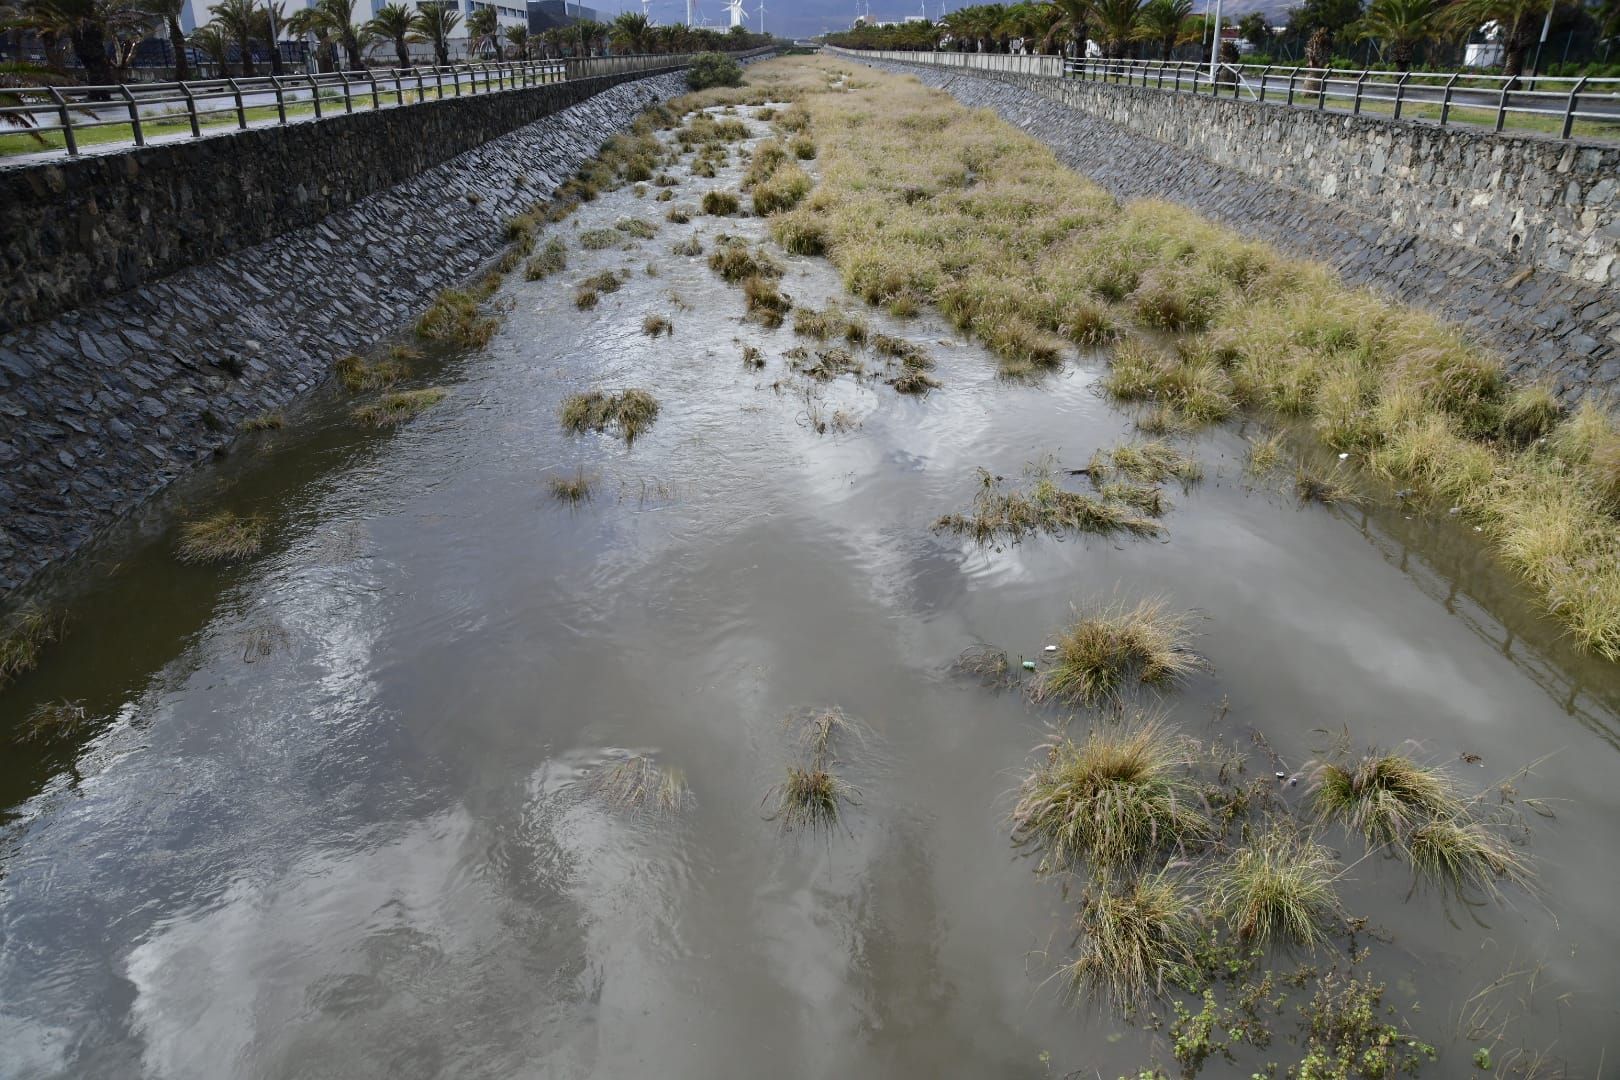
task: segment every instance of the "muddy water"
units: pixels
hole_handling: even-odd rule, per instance
[[[416,382],[450,389],[443,404],[391,434],[356,433],[335,393],[186,488],[76,568],[75,630],[39,672],[0,698],[6,729],[47,698],[81,698],[99,722],[87,739],[7,748],[0,876],[0,1072],[7,1076],[298,1077],[877,1077],[1118,1075],[1167,1053],[1153,1035],[1065,1002],[1052,970],[1068,946],[1072,902],[1009,847],[1005,818],[1022,763],[1056,717],[949,675],[951,658],[979,639],[1034,657],[1077,600],[1159,594],[1202,615],[1200,648],[1213,667],[1165,703],[1192,735],[1243,742],[1258,729],[1293,771],[1337,728],[1386,746],[1413,737],[1481,787],[1545,756],[1521,794],[1553,800],[1556,821],[1531,815],[1541,894],[1470,914],[1413,896],[1398,864],[1361,861],[1344,882],[1346,905],[1389,933],[1372,963],[1420,1034],[1443,1049],[1435,1075],[1464,1075],[1473,1044],[1458,1031],[1469,996],[1507,970],[1538,969],[1533,996],[1515,984],[1510,1040],[1595,1073],[1613,1029],[1620,866],[1614,669],[1572,655],[1453,525],[1390,509],[1310,509],[1243,474],[1241,434],[1222,430],[1192,441],[1209,478],[1176,500],[1164,542],[1037,539],[997,552],[931,533],[929,522],[971,500],[976,465],[1009,475],[1047,451],[1073,466],[1130,433],[1130,421],[1097,394],[1098,358],[1028,387],[997,381],[993,360],[932,317],[871,320],[934,351],[945,388],[918,400],[845,377],[811,400],[782,380],[793,332],[744,323],[742,294],[669,247],[686,236],[764,235],[756,218],[663,223],[663,205],[624,189],[584,208],[561,235],[634,216],[660,222],[656,240],[570,256],[569,271],[548,282],[507,281],[505,327],[485,353],[420,364]],[[798,708],[834,703],[866,725],[866,743],[845,753],[844,775],[862,791],[845,836],[782,838],[760,804],[792,755],[782,719]],[[169,526],[184,511],[218,506],[268,513],[273,542],[248,565],[220,570],[175,565]],[[683,770],[694,799],[676,818],[625,817],[589,795],[586,779],[630,751]],[[561,433],[555,412],[569,392],[626,386],[653,389],[664,408],[653,430],[634,444]],[[785,291],[816,306],[839,292],[826,263],[789,257]],[[632,281],[589,312],[572,307],[572,282],[623,267]],[[547,478],[583,470],[597,479],[593,500],[571,510],[550,499]],[[683,177],[678,204],[737,181],[736,160],[715,182]],[[674,319],[672,339],[639,332],[649,312]],[[841,411],[853,430],[818,435],[813,421]],[[744,370],[741,344],[763,348],[768,367]],[[1215,1061],[1203,1075],[1249,1075]],[[1294,1061],[1284,1036],[1268,1058]]]

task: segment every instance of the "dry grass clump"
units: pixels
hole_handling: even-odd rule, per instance
[[[646,431],[656,419],[660,408],[656,399],[644,389],[629,389],[609,394],[596,391],[572,395],[565,400],[559,413],[564,430],[572,434],[607,431],[615,428],[628,445]]]
[[[180,529],[180,537],[175,556],[185,563],[215,563],[237,561],[257,554],[262,547],[266,525],[264,519],[255,515],[243,517],[229,510],[184,523]]]
[[[1187,770],[1194,756],[1192,747],[1158,718],[1140,717],[1095,729],[1081,742],[1058,736],[1041,748],[1041,758],[1024,781],[1013,814],[1015,839],[1043,849],[1039,869],[1044,873],[1074,870],[1085,864],[1102,871],[1132,871],[1156,855],[1183,844],[1209,839],[1214,831]]]
[[[744,344],[742,348],[742,359],[745,366],[750,368],[759,369],[765,367],[765,358],[763,352],[758,347]]]
[[[594,481],[581,467],[572,477],[553,476],[549,480],[549,489],[552,496],[559,501],[574,505],[591,500]]]
[[[582,232],[579,237],[579,242],[582,249],[587,250],[600,250],[616,246],[623,242],[623,237],[619,232],[610,227],[604,227]]]
[[[1496,898],[1503,883],[1526,887],[1532,882],[1533,872],[1527,859],[1516,851],[1497,833],[1478,821],[1454,818],[1430,821],[1415,828],[1405,839],[1404,851],[1418,879],[1432,883],[1458,897],[1476,894]]]
[[[684,206],[676,206],[670,208],[665,215],[666,220],[674,224],[685,224],[690,222],[692,214],[691,208]]]
[[[791,164],[776,169],[768,179],[753,185],[752,194],[755,214],[763,216],[792,209],[809,194],[812,182],[808,174],[800,167]]]
[[[274,410],[243,420],[240,425],[240,429],[244,432],[257,432],[279,430],[285,427],[286,419],[283,413],[278,410]]]
[[[345,388],[354,393],[385,388],[397,382],[404,374],[399,365],[387,360],[378,360],[368,364],[363,358],[356,354],[350,354],[341,358],[334,367],[334,371]]]
[[[695,257],[703,254],[704,249],[701,240],[694,235],[673,245],[671,249],[673,255],[684,257]]]
[[[1209,869],[1209,904],[1240,939],[1257,945],[1288,944],[1310,948],[1323,941],[1342,916],[1336,890],[1339,873],[1337,861],[1327,848],[1285,826],[1272,825],[1238,850],[1229,860]]]
[[[1031,533],[1041,532],[1058,537],[1072,533],[1114,534],[1121,533],[1142,537],[1158,535],[1164,527],[1120,501],[1066,490],[1057,484],[1050,461],[1043,461],[1026,468],[1027,488],[1007,490],[1003,479],[982,468],[978,470],[980,485],[970,512],[944,515],[935,521],[933,528],[973,537],[979,544],[1017,543]]]
[[[1219,422],[1231,416],[1235,409],[1232,380],[1219,365],[1209,360],[1179,361],[1131,339],[1117,346],[1109,372],[1101,384],[1112,396],[1124,401],[1152,401],[1167,407],[1193,426]]]
[[[790,366],[796,371],[818,382],[828,382],[845,374],[864,375],[864,365],[847,350],[841,347],[834,346],[817,350],[812,361],[809,354],[801,350],[797,353],[787,354]]]
[[[817,148],[813,139],[806,135],[801,134],[794,137],[789,144],[789,148],[794,158],[801,160],[811,160],[817,157]]]
[[[787,766],[785,779],[766,793],[765,802],[775,801],[775,808],[766,819],[778,822],[782,831],[808,830],[812,833],[831,833],[839,826],[845,806],[858,805],[859,791],[818,764],[807,767]]]
[[[1073,993],[1108,998],[1121,1010],[1130,1011],[1163,994],[1168,986],[1186,984],[1197,967],[1193,951],[1199,933],[1194,898],[1184,881],[1173,873],[1163,870],[1115,882],[1106,880],[1084,891],[1076,920],[1077,957],[1066,967]]]
[[[901,373],[888,380],[889,385],[898,393],[906,395],[923,395],[941,386],[942,382],[924,370],[915,368],[903,367]]]
[[[614,229],[619,232],[638,239],[651,239],[657,234],[657,226],[650,222],[641,219],[631,218],[621,218],[615,222]]]
[[[594,289],[581,286],[576,288],[574,296],[574,306],[580,310],[591,310],[598,306],[600,297],[598,292]]]
[[[560,239],[554,237],[548,241],[544,248],[525,263],[524,276],[527,281],[541,280],[566,269],[566,248]]]
[[[952,670],[975,677],[984,685],[1002,687],[1013,685],[1017,681],[1018,676],[1006,651],[997,647],[980,642],[964,650],[952,664]]]
[[[825,255],[829,244],[828,231],[821,219],[802,206],[794,211],[772,215],[769,225],[773,240],[791,254],[807,256]]]
[[[673,324],[667,317],[657,314],[650,314],[644,317],[641,328],[644,335],[655,338],[661,335],[673,336],[674,329]]]
[[[1275,432],[1268,436],[1259,437],[1249,440],[1245,467],[1256,476],[1262,476],[1271,472],[1279,466],[1282,460],[1285,443],[1284,432]]]
[[[471,290],[449,289],[440,292],[435,301],[415,322],[415,333],[425,340],[446,344],[480,348],[486,345],[499,327],[498,320],[480,314],[479,304],[494,291],[485,285]]]
[[[66,619],[36,608],[24,608],[10,616],[0,634],[0,689],[19,676],[37,667],[43,647],[59,640],[66,631]]]
[[[1121,698],[1134,686],[1169,688],[1205,665],[1191,647],[1191,616],[1168,611],[1162,599],[1145,599],[1130,607],[1120,603],[1099,606],[1087,613],[1076,612],[1076,622],[1056,636],[1052,662],[1032,685],[1031,695],[1037,702],[1092,706]]]
[[[754,277],[775,279],[782,277],[783,271],[781,264],[759,249],[750,249],[745,242],[731,237],[722,241],[710,254],[708,261],[709,267],[727,281],[734,284]]]
[[[768,180],[783,165],[789,160],[788,150],[784,144],[779,141],[760,143],[753,151],[740,185],[742,191],[749,191]]]
[[[585,279],[579,284],[581,288],[592,289],[602,293],[612,293],[621,288],[624,282],[618,273],[613,271],[602,271]]]
[[[691,801],[691,792],[681,770],[661,767],[648,755],[634,755],[598,771],[588,780],[588,789],[592,795],[602,800],[612,809],[620,813],[669,815],[681,812]]]
[[[356,408],[350,415],[359,423],[365,426],[378,428],[394,426],[407,422],[438,403],[446,396],[446,392],[438,388],[424,388],[414,390],[389,393],[374,401]]]
[[[774,278],[756,274],[743,280],[743,289],[747,305],[747,318],[769,328],[781,326],[792,305],[790,297],[780,291]]]
[[[701,207],[704,213],[713,216],[726,216],[735,215],[740,210],[740,201],[736,194],[729,192],[717,190],[710,190],[703,195],[701,202]]]
[[[49,742],[73,738],[89,726],[90,717],[82,701],[63,700],[42,703],[33,709],[18,729],[18,740],[25,742]]]
[[[1196,482],[1203,477],[1202,467],[1195,458],[1162,441],[1124,443],[1107,450],[1099,450],[1091,459],[1089,470],[1094,481],[1104,474],[1117,473],[1139,484],[1159,484],[1174,478],[1185,486]]]
[[[1347,479],[1335,468],[1330,471],[1324,471],[1303,462],[1296,467],[1293,482],[1293,490],[1300,502],[1314,502],[1326,505],[1333,505],[1343,503],[1354,505],[1362,501],[1361,497],[1351,488]]]

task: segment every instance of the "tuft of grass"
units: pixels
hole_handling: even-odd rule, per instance
[[[11,615],[0,632],[0,689],[19,676],[37,667],[40,655],[45,646],[60,640],[66,630],[66,620],[41,609],[25,608]]]
[[[704,213],[714,216],[726,216],[735,215],[740,210],[740,202],[736,194],[718,190],[711,190],[705,193],[701,201],[701,207]]]
[[[1208,359],[1178,360],[1156,352],[1140,342],[1129,340],[1118,345],[1108,374],[1102,381],[1103,389],[1122,401],[1150,401],[1169,407],[1191,425],[1196,426],[1220,422],[1230,417],[1236,410],[1232,380],[1218,364]]]
[[[815,833],[831,833],[840,825],[845,806],[858,805],[858,791],[818,764],[807,767],[788,766],[784,780],[766,793],[764,803],[775,802],[775,807],[766,819],[778,822],[783,833],[802,829]]]
[[[1172,872],[1161,870],[1116,881],[1105,880],[1086,889],[1076,919],[1077,957],[1066,967],[1072,991],[1077,994],[1110,999],[1119,1009],[1131,1011],[1164,994],[1167,986],[1186,984],[1197,967],[1193,952],[1197,939],[1196,904],[1185,882]]]
[[[970,512],[944,515],[935,521],[933,528],[973,537],[980,545],[1004,542],[1017,543],[1031,533],[1041,532],[1058,537],[1071,533],[1126,534],[1140,537],[1157,536],[1164,527],[1118,500],[1069,491],[1059,486],[1053,475],[1051,461],[1042,461],[1025,469],[1029,483],[1025,490],[1007,490],[1002,479],[981,468],[977,471],[980,483]],[[915,378],[927,378],[924,373],[911,369]]]
[[[734,284],[754,277],[778,279],[784,274],[781,264],[759,249],[749,249],[745,243],[734,238],[723,241],[709,256],[708,266],[726,281]]]
[[[1324,941],[1342,914],[1336,891],[1338,865],[1330,850],[1284,826],[1272,826],[1239,849],[1229,860],[1208,870],[1210,908],[1222,918],[1240,940],[1264,947],[1274,944],[1287,944],[1311,948]]]
[[[574,505],[591,500],[594,480],[581,469],[572,477],[553,476],[549,480],[550,494],[559,501]]]
[[[285,427],[286,421],[284,414],[278,410],[274,410],[243,420],[240,425],[240,429],[244,432],[257,432],[275,430],[279,430]]]
[[[415,333],[425,340],[446,344],[480,348],[486,345],[499,327],[498,320],[480,314],[479,303],[492,290],[482,289],[475,291],[448,289],[439,293],[433,304],[415,322]]]
[[[1323,761],[1312,771],[1311,792],[1313,810],[1320,820],[1335,822],[1360,835],[1371,847],[1396,843],[1425,821],[1436,819],[1451,821],[1464,816],[1465,807],[1451,778],[1438,768],[1420,765],[1408,757],[1374,751],[1352,762]]]
[[[673,336],[674,328],[672,322],[664,316],[657,314],[648,314],[642,321],[642,333],[650,337],[656,338],[661,335]]]
[[[1006,687],[1015,684],[1019,677],[1011,662],[1009,655],[1005,650],[983,643],[979,643],[963,651],[952,665],[954,671],[975,677],[986,686]]]
[[[694,235],[672,245],[672,254],[683,257],[692,257],[702,255],[704,250],[701,240]]]
[[[794,211],[773,215],[770,220],[770,229],[773,239],[785,250],[791,254],[807,256],[818,256],[826,254],[830,242],[827,228],[821,219],[802,206]]]
[[[1105,451],[1098,451],[1091,460],[1089,468],[1094,481],[1104,474],[1114,471],[1139,484],[1159,484],[1174,478],[1185,486],[1202,479],[1203,469],[1195,458],[1178,450],[1166,442],[1155,440],[1146,442],[1123,443]]]
[[[1140,717],[1093,730],[1081,743],[1059,736],[1042,747],[1040,759],[1023,783],[1013,814],[1014,834],[1020,844],[1033,844],[1043,849],[1039,867],[1042,873],[1068,872],[1086,864],[1099,871],[1132,871],[1155,855],[1185,843],[1211,838],[1214,828],[1201,809],[1200,797],[1188,771],[1193,759],[1193,748],[1158,718]]]
[[[441,401],[447,395],[444,390],[437,388],[424,388],[414,390],[389,393],[374,401],[356,408],[351,414],[356,421],[364,426],[380,428],[395,426],[413,419]]]
[[[1356,505],[1364,501],[1353,490],[1336,468],[1330,472],[1325,472],[1302,462],[1296,467],[1293,484],[1294,493],[1301,503],[1316,502],[1325,505],[1345,504]]]
[[[266,525],[263,519],[257,516],[242,517],[227,509],[206,517],[184,523],[180,529],[180,539],[176,551],[177,559],[187,563],[216,563],[238,561],[257,554],[262,547]]]
[[[834,739],[861,738],[861,731],[852,719],[838,706],[807,709],[791,715],[785,720],[785,727],[790,730],[797,729],[796,741],[803,752],[818,765],[828,761]]]
[[[1281,463],[1285,444],[1284,433],[1276,432],[1268,436],[1254,438],[1249,440],[1246,464],[1247,469],[1256,476],[1263,476],[1275,470]]]
[[[1528,861],[1498,834],[1479,822],[1453,818],[1428,821],[1412,830],[1404,839],[1404,852],[1419,880],[1430,882],[1461,899],[1475,893],[1493,898],[1498,896],[1503,883],[1527,887],[1533,875]]]
[[[559,413],[564,430],[572,434],[581,434],[592,431],[601,432],[613,429],[629,444],[651,427],[659,412],[659,403],[646,390],[629,389],[610,394],[596,391],[572,395],[564,401]]]
[[[602,800],[612,809],[620,813],[668,815],[678,813],[690,803],[692,796],[683,773],[677,769],[661,767],[648,755],[633,755],[599,771],[588,780],[588,789],[592,795]]]
[[[345,388],[354,393],[385,388],[392,385],[402,377],[403,371],[396,363],[380,360],[368,364],[358,354],[350,354],[341,358],[333,369]]]
[[[747,317],[768,328],[774,328],[781,325],[792,306],[791,299],[779,290],[775,279],[757,274],[743,280],[743,289],[747,305]]]
[[[19,728],[18,739],[24,742],[49,742],[70,739],[84,731],[89,725],[90,717],[82,701],[63,700],[42,703],[32,710]]]
[[[604,271],[584,279],[578,287],[606,294],[610,294],[619,290],[623,284],[623,280],[616,271]]]
[[[650,222],[644,220],[632,218],[622,218],[615,222],[614,230],[638,239],[651,239],[657,234],[657,226]]]
[[[598,306],[600,297],[597,290],[581,286],[576,288],[574,296],[574,306],[580,310],[591,310]]]
[[[794,158],[801,160],[814,160],[817,155],[817,146],[813,139],[807,135],[801,134],[792,139],[789,144],[789,148]]]
[[[888,382],[897,393],[908,395],[923,395],[934,389],[939,388],[942,384],[938,379],[922,370],[907,368]]]
[[[690,222],[691,218],[691,209],[685,206],[675,206],[666,211],[665,217],[667,221],[676,224],[685,224]]]
[[[566,269],[566,248],[560,239],[554,237],[548,241],[544,248],[525,263],[524,270],[525,279],[529,281],[541,280]]]
[[[745,366],[756,369],[765,368],[765,358],[762,350],[752,345],[744,344],[742,348],[742,359]]]
[[[622,237],[620,233],[612,228],[605,227],[582,232],[579,237],[579,242],[582,249],[587,250],[600,250],[616,246],[621,243]]]
[[[1038,702],[1092,706],[1122,698],[1133,686],[1172,687],[1205,664],[1190,648],[1191,620],[1187,614],[1168,612],[1163,599],[1145,599],[1130,607],[1120,603],[1101,605],[1086,613],[1076,612],[1076,621],[1055,637],[1057,647],[1052,663],[1031,686],[1031,696]]]
[[[793,209],[809,194],[812,184],[809,175],[798,166],[790,164],[776,169],[768,179],[753,186],[752,193],[755,214],[762,216]]]

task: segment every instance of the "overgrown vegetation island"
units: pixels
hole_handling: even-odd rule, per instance
[[[863,416],[823,394],[845,385],[922,425],[950,384],[949,341],[903,329],[936,315],[995,360],[994,393],[1037,395],[1078,372],[1138,430],[1065,469],[1053,448],[1031,445],[1022,478],[981,469],[964,506],[940,506],[917,524],[915,542],[968,548],[994,564],[1015,547],[1094,537],[1137,553],[1173,535],[1174,509],[1220,479],[1220,463],[1198,459],[1210,431],[1242,423],[1248,449],[1243,482],[1300,501],[1302,515],[1371,503],[1397,504],[1487,552],[1594,662],[1620,663],[1620,425],[1601,399],[1566,410],[1546,388],[1507,380],[1499,360],[1452,327],[1164,203],[1117,203],[1019,130],[906,79],[822,57],[781,58],[743,71],[720,55],[693,65],[691,94],[649,111],[553,194],[506,224],[507,252],[483,279],[440,295],[401,343],[338,363],[338,389],[355,439],[407,439],[476,406],[430,380],[492,345],[520,289],[550,290],[559,323],[612,331],[615,350],[681,350],[705,314],[670,287],[651,305],[641,284],[697,274],[729,299],[733,344],[682,361],[732,370],[790,409],[818,448],[859,431]],[[1051,945],[1030,963],[1083,1010],[1153,1034],[1139,1078],[1195,1076],[1218,1059],[1247,1076],[1375,1080],[1424,1071],[1442,1040],[1430,1017],[1389,989],[1402,972],[1401,926],[1375,926],[1345,898],[1345,884],[1369,861],[1397,866],[1410,884],[1410,912],[1486,918],[1538,897],[1523,801],[1509,778],[1481,784],[1418,744],[1368,746],[1345,717],[1300,718],[1321,731],[1315,759],[1287,768],[1258,729],[1240,741],[1177,705],[1189,686],[1219,683],[1204,637],[1223,612],[1186,610],[1172,597],[1053,582],[1076,603],[1029,660],[984,641],[945,661],[977,702],[1015,693],[1044,736],[1008,791],[1000,829],[1050,895],[1062,925],[1029,929]],[[619,515],[606,476],[668,436],[702,442],[681,393],[622,364],[600,381],[562,364],[543,376],[561,388],[541,420],[577,458],[539,463],[535,512],[579,519]],[[771,763],[749,812],[828,851],[858,834],[867,804],[881,802],[881,723],[829,703],[795,711],[757,743]],[[536,785],[578,794],[571,812],[611,815],[663,846],[688,810],[712,797],[659,752],[611,748]],[[175,538],[178,561],[227,567],[255,557],[277,528],[261,514],[219,509],[190,517]],[[0,644],[0,684],[25,676],[70,625],[51,612],[27,611]],[[1475,1004],[1476,1073],[1553,1077],[1539,1057],[1507,1056],[1507,1032]],[[34,712],[30,738],[61,739],[87,722],[73,701]],[[803,267],[818,258],[836,269],[843,297],[806,296]],[[639,212],[579,225],[576,211],[616,191]],[[642,478],[637,510],[671,494]],[[277,412],[251,438],[273,439],[288,421]],[[1467,1075],[1467,1064],[1440,1060],[1437,1074]],[[837,671],[818,677],[836,699]]]

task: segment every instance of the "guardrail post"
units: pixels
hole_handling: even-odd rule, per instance
[[[1263,67],[1260,79],[1260,88],[1258,100],[1264,103],[1271,65],[1268,64]]]
[[[442,100],[444,96],[442,81],[442,68],[435,64],[435,73],[437,88],[437,99]]]
[[[1587,77],[1582,76],[1571,89],[1568,96],[1561,132],[1561,137],[1568,140],[1571,136],[1574,119],[1577,106],[1577,97],[1587,81]]]
[[[314,74],[309,72],[305,77],[310,85],[314,115],[315,119],[320,120],[323,115],[320,93],[320,86]]]
[[[1332,69],[1323,69],[1323,76],[1319,81],[1317,109],[1320,110],[1325,110],[1325,101],[1329,80],[1329,73]]]
[[[1179,93],[1180,91],[1180,77],[1182,70],[1179,64],[1175,69],[1174,92]]]
[[[380,103],[379,92],[375,73],[368,70],[368,77],[371,88],[371,94],[374,110],[380,109]]]
[[[1403,103],[1404,88],[1410,75],[1410,72],[1403,72],[1396,86],[1396,93],[1393,111],[1393,118],[1397,120],[1401,118]]]
[[[70,156],[76,156],[78,152],[76,141],[72,126],[71,114],[65,99],[55,87],[48,85],[47,89],[57,105],[66,148]]]
[[[1459,73],[1453,73],[1450,79],[1445,84],[1440,122],[1440,126],[1444,127],[1447,123],[1451,106],[1453,88],[1459,76]]]
[[[1290,68],[1287,98],[1287,105],[1293,106],[1295,99],[1295,85],[1297,76],[1298,68]]]
[[[403,95],[402,81],[400,73],[400,69],[392,69],[395,86],[396,100],[396,106],[404,106]]]
[[[129,113],[133,139],[136,146],[145,146],[144,136],[139,113],[135,98],[126,85],[121,84],[119,88],[125,97]]]
[[[283,91],[279,77],[271,76],[270,80],[276,96],[278,123],[282,125],[287,125],[287,119]]]
[[[452,70],[454,92],[454,96],[458,98],[462,96],[461,89],[461,85],[459,80],[460,70],[460,66],[454,66]]]
[[[239,130],[246,130],[247,126],[243,96],[239,85],[233,77],[226,80],[232,90],[239,124]]]
[[[195,98],[188,86],[183,81],[179,86],[186,100],[188,117],[193,137],[200,137],[200,127]]]
[[[347,76],[346,72],[340,71],[338,72],[343,88],[345,113],[352,113],[353,109],[351,89],[350,81]]]
[[[1358,76],[1356,83],[1353,110],[1353,115],[1359,115],[1362,103],[1364,83],[1368,73],[1364,69]]]

